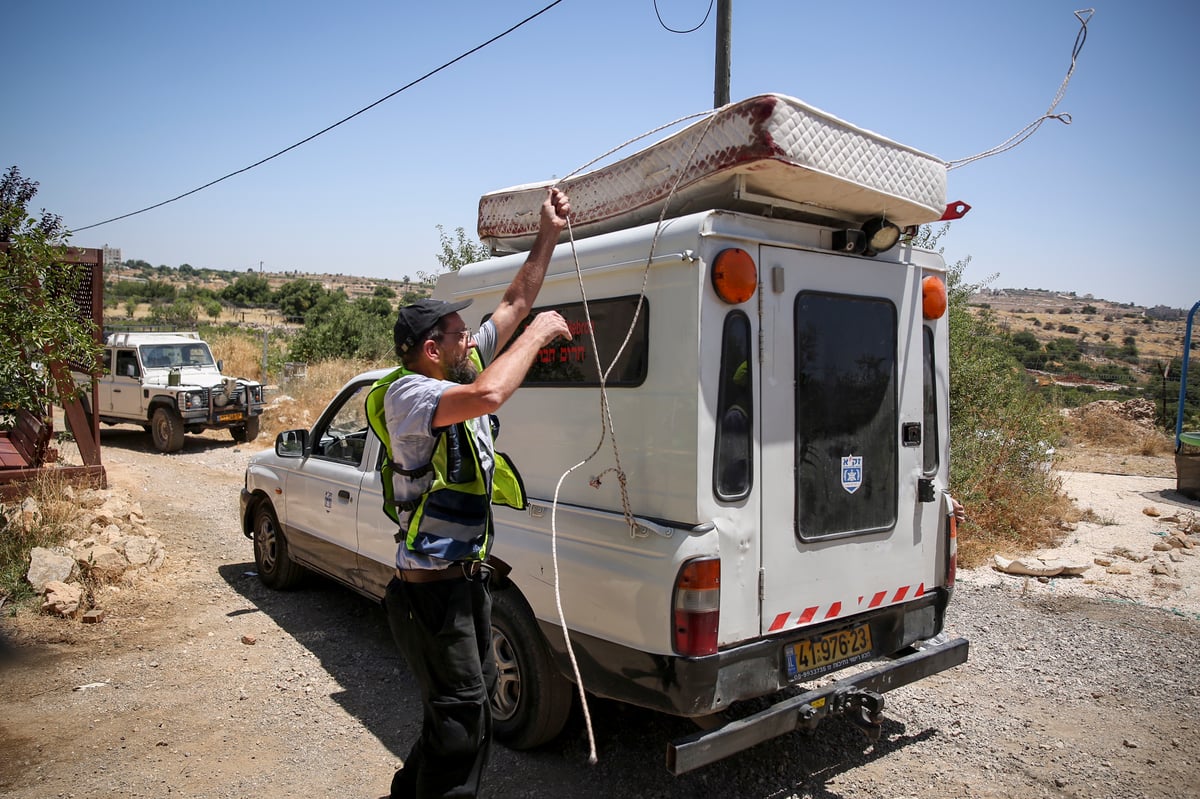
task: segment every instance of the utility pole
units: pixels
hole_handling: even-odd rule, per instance
[[[717,13],[716,26],[716,45],[714,91],[714,108],[719,108],[729,103],[730,97],[731,30],[732,18],[732,0],[716,0]]]

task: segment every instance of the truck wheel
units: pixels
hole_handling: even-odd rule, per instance
[[[493,595],[492,626],[492,643],[498,674],[497,684],[492,696],[493,727],[496,738],[510,748],[520,750],[533,748],[552,740],[560,733],[569,715],[573,699],[572,685],[557,667],[530,610],[516,591],[510,588],[495,591]]]
[[[169,453],[180,450],[183,446],[185,431],[183,421],[176,412],[165,406],[161,406],[154,411],[151,421],[151,432],[155,448],[162,452]]]
[[[230,432],[232,437],[235,442],[243,443],[255,440],[259,433],[261,416],[253,416],[251,417],[246,417],[244,425],[240,425],[230,428]]]
[[[303,567],[292,561],[289,555],[286,540],[281,531],[275,514],[269,502],[264,501],[259,504],[254,513],[253,543],[256,568],[261,582],[268,587],[277,590],[286,590],[297,585],[304,573]]]

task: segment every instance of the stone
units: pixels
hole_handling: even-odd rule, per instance
[[[1154,575],[1161,575],[1174,578],[1177,574],[1177,571],[1174,565],[1168,561],[1158,559],[1150,565],[1150,573]]]
[[[24,498],[20,505],[10,514],[9,523],[24,532],[29,532],[38,526],[42,520],[42,513],[39,505],[34,497],[30,496]]]
[[[1143,514],[1152,517],[1158,517],[1161,515],[1160,511],[1152,506],[1148,506],[1143,508]]]
[[[1066,575],[1077,576],[1083,573],[1088,568],[1087,564],[1068,563],[1052,558],[1038,558],[1030,557],[1010,559],[998,554],[993,557],[994,569],[1008,574],[1030,576],[1039,578]]]
[[[93,624],[102,622],[105,617],[105,612],[101,609],[93,609],[84,613],[81,618],[81,621],[86,624]]]
[[[62,616],[72,616],[78,611],[82,597],[82,588],[76,585],[57,581],[50,581],[46,586],[42,610]]]
[[[241,642],[246,645],[256,645],[256,637],[250,634],[246,634],[241,637]]]
[[[1122,564],[1114,564],[1107,567],[1107,573],[1115,575],[1128,575],[1132,574],[1131,568]]]
[[[130,566],[142,566],[150,562],[155,553],[156,546],[147,538],[140,536],[126,536],[113,543],[114,548],[123,553]]]
[[[77,568],[74,558],[61,552],[41,547],[34,547],[30,553],[30,566],[26,575],[26,579],[33,588],[36,593],[41,594],[45,591],[46,585],[51,582],[67,582],[75,573]]]
[[[84,569],[100,577],[109,579],[118,577],[128,568],[128,563],[123,555],[111,547],[105,544],[96,543],[89,546],[82,547],[74,552],[75,560]]]

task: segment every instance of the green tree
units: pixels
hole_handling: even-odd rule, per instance
[[[305,325],[292,342],[290,353],[291,360],[313,362],[338,358],[358,358],[376,361],[393,357],[392,321],[390,311],[387,318],[364,310],[359,304],[346,302],[343,295],[337,293],[333,296],[343,296],[343,300],[330,306],[325,312],[320,314],[310,311]]]
[[[395,291],[387,285],[376,285],[374,289],[373,296],[385,299],[393,299],[397,296]]]
[[[322,286],[314,281],[306,279],[296,279],[283,284],[274,294],[274,301],[285,318],[302,318],[327,292]]]
[[[442,252],[436,256],[439,263],[443,269],[455,272],[465,265],[484,260],[490,257],[490,249],[481,242],[472,242],[467,236],[463,227],[456,228],[455,235],[453,239],[446,233],[442,225],[436,225]]]
[[[235,282],[221,291],[221,299],[232,304],[243,307],[250,306],[260,306],[270,303],[272,295],[268,279],[263,275],[252,273],[240,275]]]
[[[46,363],[72,361],[88,365],[96,363],[100,349],[94,345],[92,322],[80,318],[72,295],[86,275],[85,268],[61,263],[68,236],[59,216],[43,210],[36,218],[26,208],[36,193],[39,183],[23,177],[15,164],[0,179],[0,416],[19,408],[34,411],[59,400],[44,367]]]

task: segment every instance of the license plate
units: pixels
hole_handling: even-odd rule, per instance
[[[243,414],[239,412],[237,413],[232,413],[222,414],[218,416],[218,421],[222,422],[237,421],[243,419]]]
[[[811,678],[833,671],[841,667],[869,659],[872,654],[871,634],[869,625],[863,625],[799,642],[784,647],[789,678],[794,680]]]

